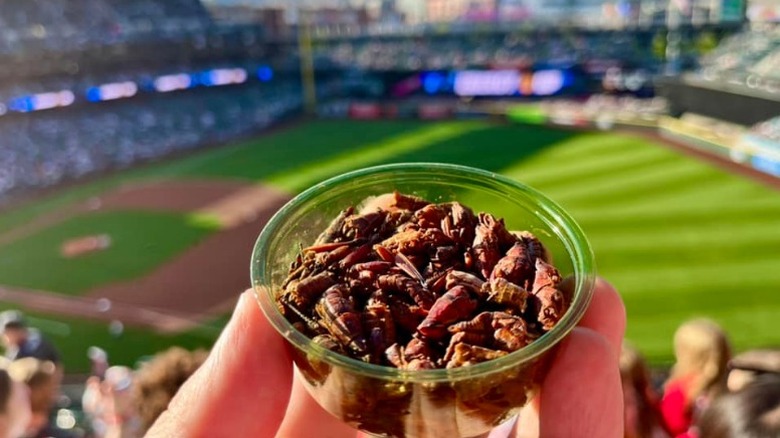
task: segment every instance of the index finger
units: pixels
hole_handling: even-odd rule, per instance
[[[164,413],[153,426],[147,436],[152,437],[186,436],[191,437],[207,437],[273,436],[281,423],[288,401],[292,380],[292,362],[285,342],[262,315],[251,290],[242,294],[232,317],[203,365],[180,389]]]
[[[622,300],[616,289],[604,279],[598,278],[596,282],[593,296],[586,312],[583,316],[578,325],[580,327],[588,328],[604,336],[614,351],[617,356],[620,353],[626,326],[626,311]]]

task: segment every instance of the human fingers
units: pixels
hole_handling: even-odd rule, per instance
[[[180,389],[167,409],[148,432],[147,437],[237,437],[241,436],[264,437],[274,436],[284,416],[291,388],[292,374],[291,358],[284,341],[263,316],[251,290],[242,294],[232,317],[212,349],[206,361]]]
[[[596,282],[593,296],[586,312],[577,326],[589,328],[604,336],[612,347],[616,355],[619,355],[621,348],[626,326],[626,314],[623,302],[619,294],[613,286],[603,279],[599,278]]]
[[[539,437],[618,437],[623,435],[623,398],[618,364],[611,345],[605,336],[588,328],[578,327],[564,340],[541,389],[538,405],[539,413]]]
[[[541,394],[522,410],[515,431],[516,437],[599,436],[610,436],[604,435],[580,434],[576,428],[579,421],[584,425],[595,415],[607,429],[614,428],[622,432],[622,390],[619,376],[618,357],[626,325],[625,308],[617,291],[606,281],[599,279],[596,283],[593,297],[585,314],[575,330],[561,343],[555,360],[542,387]],[[590,410],[582,409],[581,405],[597,409],[595,414]],[[600,416],[602,408],[606,414]],[[610,419],[617,414],[616,420]],[[575,429],[567,430],[572,425]]]
[[[357,430],[348,426],[326,411],[315,401],[305,388],[301,380],[303,377],[297,371],[294,378],[292,391],[284,420],[276,436],[280,438],[312,437],[325,438],[336,438],[353,437],[357,436]]]

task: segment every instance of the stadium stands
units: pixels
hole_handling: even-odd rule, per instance
[[[656,127],[660,117],[668,112],[668,106],[665,98],[641,99],[627,95],[621,96],[597,94],[590,97],[584,101],[565,99],[560,99],[542,102],[541,107],[548,120],[553,124],[584,126],[595,126],[601,129],[609,129],[615,125]]]
[[[301,91],[296,83],[284,82],[272,85],[260,84],[147,96],[113,103],[87,104],[76,110],[39,112],[0,120],[0,197],[15,191],[49,186],[98,171],[126,167],[137,162],[161,157],[176,151],[186,150],[231,139],[260,130],[301,107]]]
[[[761,89],[775,93],[780,93],[780,27],[769,27],[760,29],[752,29],[728,37],[709,54],[703,57],[700,62],[701,68],[694,76],[708,81],[721,82]]]
[[[335,41],[319,45],[314,52],[320,62],[328,62],[341,67],[357,67],[370,70],[396,70],[409,71],[483,67],[522,67],[540,63],[553,64],[572,64],[605,60],[617,60],[624,64],[652,66],[658,64],[652,53],[650,34],[638,32],[576,32],[567,34],[540,31],[522,34],[510,33],[489,34],[474,38],[464,38],[460,36],[433,37],[424,39],[408,38],[358,38]]]
[[[780,177],[780,116],[767,120],[759,123],[751,127],[743,136],[738,148],[742,154],[738,157],[745,161],[749,161],[752,166],[758,170],[775,176]]]
[[[773,141],[780,144],[780,116],[773,118],[755,125],[750,129],[750,133],[765,139]],[[779,151],[780,147],[778,147]]]
[[[202,32],[210,23],[209,15],[199,0],[170,0],[166,2],[151,0],[7,0],[0,3],[0,54],[37,50],[50,50],[55,51],[85,49],[92,46],[109,44],[146,37],[159,38],[172,35]]]

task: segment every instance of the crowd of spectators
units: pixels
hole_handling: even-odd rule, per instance
[[[176,151],[189,150],[209,144],[224,142],[260,130],[287,115],[300,109],[303,101],[299,83],[281,81],[271,84],[259,83],[217,88],[206,88],[161,94],[151,94],[113,102],[85,103],[77,107],[17,115],[0,119],[0,198],[13,191],[50,186],[95,172],[126,167],[138,162],[164,156]]]
[[[206,350],[188,351],[178,347],[172,347],[144,361],[135,369],[124,366],[110,366],[102,373],[96,373],[88,378],[82,398],[82,406],[87,417],[92,437],[131,438],[142,436],[165,410],[173,397],[185,381],[197,370],[207,357]]]
[[[211,23],[208,13],[199,0],[138,0],[134,1],[120,0],[4,0],[0,5],[0,53],[17,53],[27,50],[50,50],[59,51],[83,49],[92,46],[101,45],[147,37],[159,38],[172,35],[200,33]]]
[[[701,67],[695,75],[703,80],[725,82],[776,93],[780,93],[780,26],[770,26],[768,27],[748,30],[728,37],[719,44],[712,52],[701,58],[700,63]]]
[[[754,125],[750,128],[749,133],[760,138],[765,139],[780,145],[780,116],[778,116]]]
[[[541,102],[540,106],[547,117],[553,123],[565,125],[594,125],[602,129],[608,129],[617,124],[654,126],[658,121],[660,117],[668,113],[668,102],[663,97],[657,97],[650,99],[637,98],[630,95],[617,95],[597,94],[589,97],[585,100],[571,99],[558,99]]]
[[[534,33],[522,34],[509,33],[476,37],[452,36],[421,39],[414,38],[352,39],[319,44],[315,49],[315,57],[323,62],[327,61],[337,66],[373,70],[396,70],[407,71],[457,69],[484,67],[510,67],[527,66],[543,63],[568,65],[603,60],[613,60],[632,65],[655,65],[656,61],[652,53],[652,39],[645,34],[634,32],[604,32],[561,34]]]
[[[75,421],[72,411],[66,409],[54,412],[62,396],[63,366],[57,351],[35,328],[28,327],[24,317],[20,312],[11,310],[0,313],[0,332],[5,353],[0,359],[0,438],[62,438],[91,437],[130,438],[142,436],[165,409],[182,384],[197,370],[207,357],[205,350],[188,351],[178,347],[173,347],[141,361],[135,369],[124,366],[110,366],[107,354],[97,347],[91,347],[90,355],[93,365],[92,372],[84,384],[80,404],[86,417],[79,427],[72,421],[63,421],[62,417]]]

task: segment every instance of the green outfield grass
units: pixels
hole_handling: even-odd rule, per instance
[[[136,178],[237,178],[264,181],[293,193],[327,177],[359,167],[399,161],[434,161],[464,164],[499,172],[534,186],[562,204],[583,226],[595,249],[600,273],[620,288],[629,314],[628,337],[657,365],[671,360],[671,339],[674,329],[688,317],[710,316],[725,326],[738,349],[780,344],[777,316],[780,312],[780,301],[775,298],[780,282],[780,192],[685,155],[643,137],[625,134],[561,131],[535,126],[493,124],[486,122],[371,122],[323,121],[302,125],[235,146],[203,152],[178,160],[116,175],[106,180],[64,191],[60,196],[72,199],[88,196],[114,184]],[[56,196],[0,216],[0,225],[11,226],[44,210],[65,204]],[[166,246],[177,237],[161,231],[157,244]],[[191,244],[203,230],[193,230],[192,241],[185,239],[175,247]],[[66,280],[61,275],[48,284],[89,280]],[[25,252],[32,246],[19,242],[16,251]],[[0,245],[0,256],[13,253]],[[8,275],[0,272],[0,285]]]
[[[113,211],[90,213],[72,218],[22,239],[0,246],[0,284],[51,291],[68,294],[79,294],[99,285],[136,278],[145,274],[210,234],[214,229],[193,226],[186,215],[155,212]],[[108,234],[112,241],[108,249],[72,258],[65,258],[60,253],[61,244],[70,239],[103,233]]]

